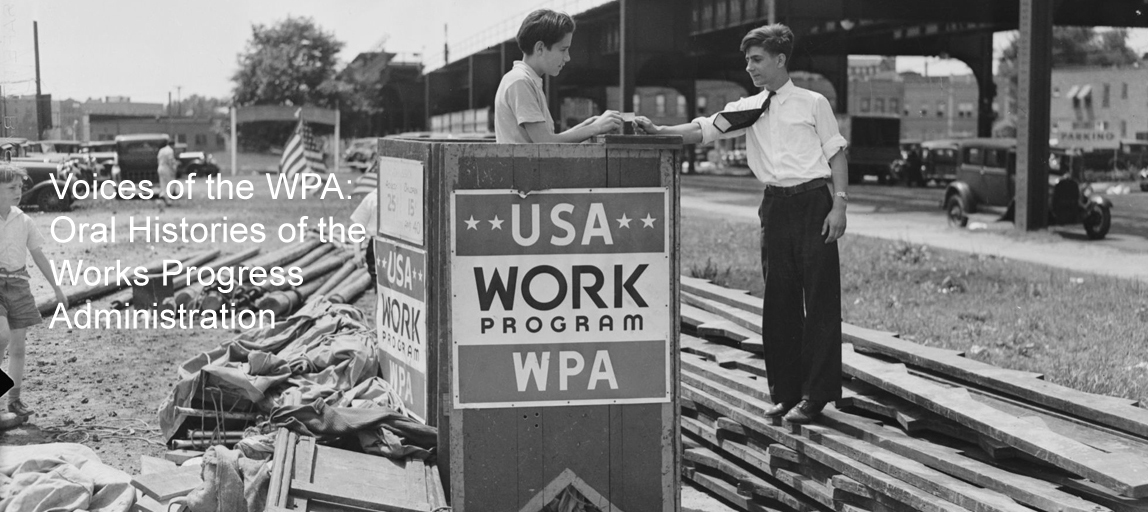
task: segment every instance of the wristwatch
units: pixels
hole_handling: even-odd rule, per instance
[[[849,201],[849,198],[846,192],[842,191],[836,191],[834,195],[841,198],[847,202]]]

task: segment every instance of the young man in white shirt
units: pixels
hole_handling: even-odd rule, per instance
[[[765,187],[759,214],[761,225],[761,257],[765,283],[762,328],[769,388],[774,406],[765,415],[805,424],[817,419],[826,403],[841,398],[841,320],[839,251],[836,242],[845,232],[848,173],[845,152],[847,142],[840,134],[832,108],[824,95],[794,86],[786,69],[793,51],[794,33],[785,25],[775,24],[753,29],[740,43],[747,62],[746,69],[756,86],[764,88],[759,94],[730,103],[723,112],[678,126],[661,127],[640,116],[636,121],[645,133],[682,135],[688,144],[746,135],[748,165]]]
[[[517,42],[524,55],[522,60],[514,62],[512,69],[503,76],[497,91],[495,101],[495,134],[497,143],[577,143],[599,134],[611,132],[622,125],[619,112],[607,110],[602,115],[592,117],[561,133],[556,133],[543,88],[543,76],[557,76],[569,58],[575,24],[570,15],[540,8],[525,18],[517,35]]]

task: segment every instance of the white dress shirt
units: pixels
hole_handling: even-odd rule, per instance
[[[827,99],[819,93],[794,86],[793,81],[787,81],[775,94],[768,110],[751,127],[722,133],[713,125],[717,114],[692,120],[701,127],[704,142],[747,135],[747,161],[755,176],[766,185],[787,187],[832,175],[828,160],[848,145],[847,141],[840,135],[836,118]],[[723,110],[748,110],[762,107],[770,91],[762,89],[761,93],[729,103]]]
[[[39,249],[44,243],[44,239],[31,218],[15,206],[11,206],[6,218],[0,220],[0,268],[9,271],[19,270],[25,267],[29,249]]]

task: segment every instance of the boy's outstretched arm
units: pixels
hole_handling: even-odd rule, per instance
[[[40,271],[48,281],[52,287],[58,302],[63,305],[66,310],[69,306],[68,301],[61,288],[56,282],[49,263],[40,248],[31,249],[30,247],[29,251],[32,256],[33,260]]]
[[[578,143],[597,135],[613,131],[621,126],[621,116],[618,112],[608,110],[602,114],[589,118],[578,125],[558,134],[552,133],[546,123],[539,122],[522,124],[533,143]]]
[[[655,124],[645,116],[639,116],[634,119],[638,126],[644,133],[652,135],[682,135],[684,144],[696,144],[702,142],[703,138],[702,129],[698,123],[692,122],[685,123],[673,126],[660,126]]]

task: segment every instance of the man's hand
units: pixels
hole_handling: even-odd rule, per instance
[[[646,134],[657,134],[660,128],[648,118],[644,116],[636,116],[634,120],[636,127]]]
[[[56,298],[59,304],[62,304],[65,310],[69,308],[69,304],[68,300],[66,296],[62,290],[58,285],[54,285],[53,288]]]
[[[600,115],[594,117],[590,123],[590,127],[594,128],[597,135],[614,131],[621,127],[622,123],[621,115],[617,111],[607,110]]]
[[[825,244],[832,243],[839,239],[845,232],[846,228],[846,207],[843,199],[835,197],[834,205],[824,221],[821,234],[826,236]]]

